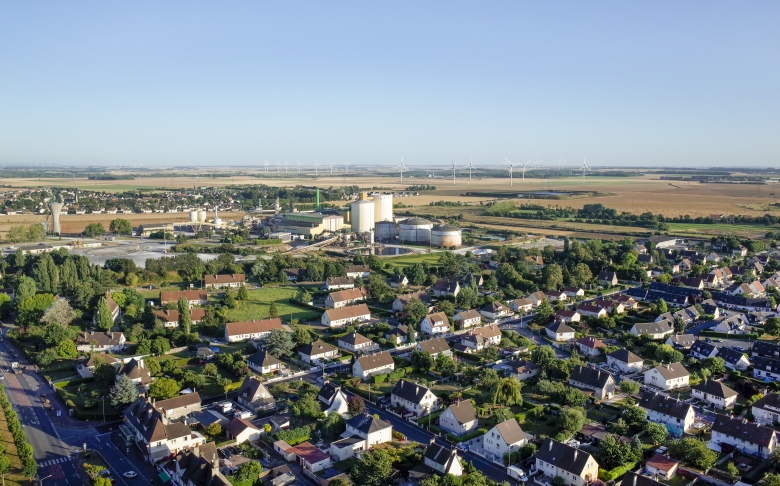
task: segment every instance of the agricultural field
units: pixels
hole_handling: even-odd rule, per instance
[[[290,318],[305,321],[320,318],[322,313],[298,304],[295,300],[298,296],[300,291],[297,287],[267,287],[248,291],[249,297],[248,301],[239,301],[237,308],[228,310],[228,322],[237,322],[255,319],[264,319],[269,317],[269,309],[272,302],[276,304],[278,315],[286,320]]]

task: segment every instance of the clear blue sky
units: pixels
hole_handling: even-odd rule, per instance
[[[281,158],[311,164],[313,159],[396,165],[403,154],[407,165],[450,163],[499,164],[506,156],[517,162],[535,158],[551,164],[561,157],[574,166],[586,155],[597,165],[779,165],[780,149],[780,2],[517,2],[239,2],[32,2],[0,0],[0,163],[81,164],[140,163],[150,167],[184,164],[243,165]]]

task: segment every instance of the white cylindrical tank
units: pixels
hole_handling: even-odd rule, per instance
[[[374,201],[370,200],[358,200],[351,203],[351,224],[352,232],[357,233],[364,233],[370,231],[374,226]]]
[[[429,221],[425,219],[417,217],[413,217],[402,221],[399,224],[399,238],[402,242],[406,241],[414,243],[426,243],[430,241],[433,224]]]
[[[391,194],[378,194],[374,196],[374,222],[385,221],[392,221],[393,217],[393,202]]]
[[[205,223],[206,221],[206,211],[201,209],[202,210],[198,210],[198,221],[202,223]]]
[[[192,222],[198,222],[198,212],[196,211],[190,211],[189,214],[189,221]]]
[[[392,221],[381,221],[375,223],[375,236],[379,241],[395,239],[397,232],[396,224]]]
[[[461,246],[462,240],[461,229],[452,225],[445,224],[441,225],[438,225],[432,228],[431,233],[431,245],[444,247]]]

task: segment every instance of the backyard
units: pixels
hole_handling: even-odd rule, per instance
[[[303,321],[321,318],[321,313],[297,303],[297,299],[300,291],[297,287],[266,287],[248,291],[249,298],[245,301],[237,301],[237,307],[228,311],[228,322],[241,322],[256,319],[270,318],[269,312],[270,304],[275,303],[278,314],[283,320],[295,319]]]

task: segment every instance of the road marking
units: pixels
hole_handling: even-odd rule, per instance
[[[62,463],[67,462],[71,460],[69,457],[59,457],[59,458],[39,463],[39,467],[47,467],[53,465]]]

